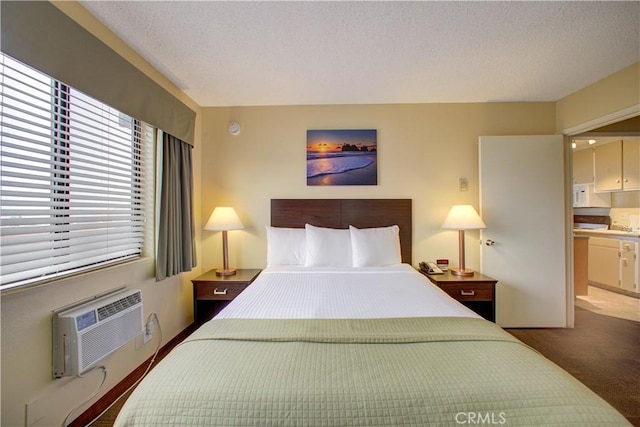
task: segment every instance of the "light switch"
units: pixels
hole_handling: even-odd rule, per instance
[[[462,192],[468,191],[468,182],[467,178],[463,177],[459,178],[459,190]]]

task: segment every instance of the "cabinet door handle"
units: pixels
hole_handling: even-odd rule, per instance
[[[213,292],[214,295],[225,295],[227,294],[227,290],[226,288],[222,290],[218,290],[218,288],[215,288]]]
[[[461,295],[466,296],[471,296],[475,295],[475,291],[473,290],[462,290],[460,291]]]

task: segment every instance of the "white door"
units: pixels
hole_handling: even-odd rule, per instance
[[[496,288],[496,323],[503,327],[567,327],[567,296],[565,210],[565,184],[563,136],[549,136],[496,136],[480,137],[479,145],[480,201],[480,213],[487,228],[482,230],[481,249],[481,272],[498,280]]]

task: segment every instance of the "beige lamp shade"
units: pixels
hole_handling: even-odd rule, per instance
[[[204,228],[205,230],[214,231],[222,231],[243,229],[244,227],[241,221],[235,211],[232,207],[216,207],[210,217]]]
[[[486,228],[486,226],[472,205],[454,205],[449,212],[442,225],[442,228],[447,229],[462,230],[481,229]]]

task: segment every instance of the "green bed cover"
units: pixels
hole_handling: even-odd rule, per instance
[[[478,425],[531,426],[607,426],[630,425],[622,415],[569,374],[495,325],[482,319],[443,318],[262,320],[252,319],[215,319],[205,324],[154,368],[127,401],[116,422],[117,426],[430,426]]]

